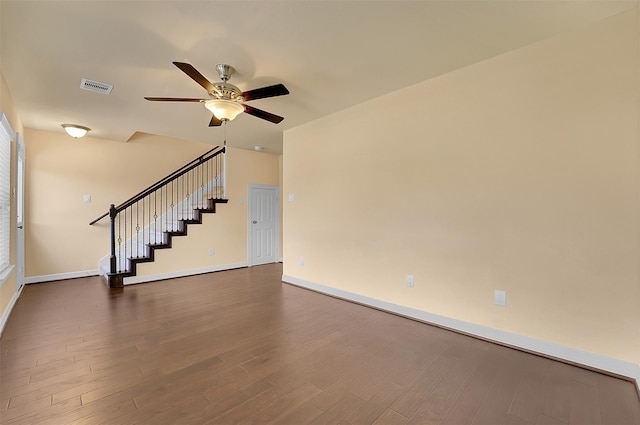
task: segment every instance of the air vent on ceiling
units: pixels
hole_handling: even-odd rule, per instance
[[[107,95],[109,95],[114,86],[111,85],[82,78],[80,88],[86,90]]]

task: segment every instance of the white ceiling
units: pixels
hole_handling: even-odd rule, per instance
[[[223,141],[223,128],[209,128],[210,113],[199,103],[165,103],[144,101],[143,96],[206,97],[206,91],[173,65],[172,61],[189,62],[211,81],[219,81],[214,65],[225,62],[238,70],[230,81],[244,91],[281,82],[290,90],[291,95],[253,101],[250,105],[286,117],[282,123],[276,125],[243,113],[227,126],[228,146],[252,149],[256,145],[264,146],[266,152],[281,153],[283,131],[348,107],[560,33],[573,30],[637,6],[637,1],[542,0],[538,1],[456,1],[164,1],[146,0],[114,1],[0,0],[1,38],[0,66],[25,127],[60,132],[62,123],[75,123],[92,128],[91,136],[125,143],[136,131],[157,134],[217,145]],[[79,89],[82,77],[114,85],[109,96]]]

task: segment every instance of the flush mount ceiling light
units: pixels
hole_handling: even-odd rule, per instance
[[[244,112],[244,106],[236,101],[224,99],[212,99],[204,102],[205,107],[213,113],[215,117],[222,121],[231,121],[241,113]]]
[[[86,135],[89,130],[90,132],[90,128],[82,126],[71,124],[62,124],[63,129],[64,128],[68,135],[77,139],[82,137]]]

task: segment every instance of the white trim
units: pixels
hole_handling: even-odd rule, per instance
[[[0,113],[0,129],[3,133],[4,134],[0,134],[0,136],[3,136],[11,140],[14,140],[15,134],[5,114],[1,112]]]
[[[0,286],[1,288],[14,266],[10,264],[11,258],[12,241],[10,237],[11,217],[11,176],[10,171],[12,167],[11,154],[11,144],[15,138],[15,134],[10,124],[6,115],[0,111],[0,140],[2,140],[2,146],[4,146],[4,141],[8,142],[8,151],[4,152],[9,156],[5,158],[8,162],[9,167],[6,171],[6,178],[7,192],[3,186],[2,192],[6,193],[7,197],[6,201],[10,204],[5,217],[5,211],[0,211],[3,218],[2,238],[0,240],[0,245],[3,259],[0,261],[0,265],[3,275]],[[4,220],[8,220],[6,223]]]
[[[26,263],[25,252],[25,223],[24,216],[25,214],[24,203],[26,175],[26,148],[24,140],[21,133],[17,132],[15,143],[15,184],[13,188],[14,192],[15,206],[14,216],[16,220],[15,239],[15,246],[16,278],[15,277],[16,290],[20,290],[25,285],[25,267]]]
[[[503,344],[589,367],[634,379],[640,391],[640,365],[540,340],[492,328],[391,303],[330,287],[287,275],[282,275],[282,281],[291,284],[336,297],[415,319]]]
[[[635,381],[637,389],[640,395],[640,364],[636,366]]]
[[[94,276],[98,276],[100,273],[98,269],[94,269],[92,270],[79,271],[73,272],[61,273],[45,275],[25,277],[25,284],[29,284],[46,282],[64,280],[83,277]]]
[[[247,267],[247,262],[240,262],[242,263],[237,263],[215,266],[211,266],[200,268],[164,273],[142,276],[125,277],[123,283],[124,285],[135,284],[167,279],[183,277],[214,272],[229,270],[240,268]]]
[[[0,289],[2,288],[4,284],[8,279],[12,271],[15,267],[15,265],[11,264],[10,265],[0,272]]]
[[[5,309],[0,320],[0,336],[2,336],[10,315],[15,305],[21,294],[24,289],[24,285],[19,292],[15,292],[12,297],[9,303]]]

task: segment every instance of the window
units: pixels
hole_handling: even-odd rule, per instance
[[[13,132],[4,114],[0,112],[0,279],[0,286],[9,268],[10,264],[10,223],[11,219],[10,214],[10,168],[11,142],[13,138]]]

